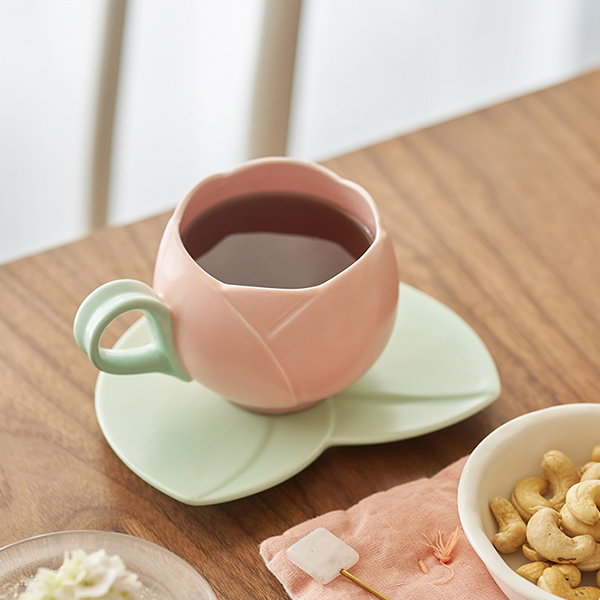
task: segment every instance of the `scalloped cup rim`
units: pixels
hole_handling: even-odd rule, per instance
[[[342,177],[333,171],[319,164],[306,160],[289,158],[277,156],[267,156],[248,161],[229,170],[211,175],[196,184],[186,195],[183,201],[176,206],[166,227],[172,227],[177,234],[175,238],[176,245],[191,263],[195,263],[194,258],[188,253],[183,244],[181,237],[180,226],[183,215],[196,191],[207,184],[237,176],[259,165],[288,164],[305,167],[318,172],[335,182],[361,195],[370,208],[374,219],[375,229],[373,240],[365,252],[350,265],[329,279],[316,285],[296,288],[276,288],[235,284],[223,282],[206,271],[202,271],[203,275],[219,285],[230,289],[243,288],[257,289],[269,293],[274,291],[278,293],[293,294],[303,290],[324,288],[340,278],[358,263],[362,263],[366,257],[385,234],[382,227],[381,218],[374,200],[366,189],[353,181]]]

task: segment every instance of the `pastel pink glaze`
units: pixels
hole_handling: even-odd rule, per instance
[[[236,403],[261,412],[287,412],[301,409],[342,390],[360,378],[376,360],[386,345],[394,323],[398,294],[398,272],[393,246],[383,227],[373,200],[365,190],[312,163],[283,158],[270,158],[252,161],[229,173],[214,176],[202,182],[177,206],[164,232],[155,266],[154,287],[169,307],[173,320],[174,343],[182,365],[191,377]],[[373,244],[354,264],[324,283],[310,288],[280,289],[224,284],[201,269],[184,248],[180,233],[197,215],[216,203],[233,196],[262,191],[293,191],[322,197],[348,210],[368,226],[374,236]]]

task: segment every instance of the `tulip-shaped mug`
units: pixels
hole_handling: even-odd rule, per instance
[[[366,190],[313,163],[285,158],[268,158],[251,161],[230,172],[213,176],[198,184],[176,208],[165,229],[158,252],[152,288],[136,280],[116,280],[99,287],[84,300],[74,320],[75,340],[100,370],[114,374],[166,373],[187,381],[196,380],[231,401],[254,411],[280,413],[299,410],[342,390],[362,376],[378,358],[392,333],[398,298],[398,273],[393,247],[374,202]],[[142,310],[152,331],[152,342],[141,347],[109,349],[99,346],[102,333],[113,319],[129,310]]]

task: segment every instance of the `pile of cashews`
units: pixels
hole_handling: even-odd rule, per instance
[[[529,561],[517,569],[518,573],[541,588],[562,598],[577,600],[600,600],[600,587],[592,586],[581,586],[582,572],[596,572],[596,584],[600,585],[600,470],[600,445],[592,449],[592,460],[578,469],[568,456],[559,450],[551,450],[542,455],[541,468],[544,477],[527,477],[516,484],[510,501],[502,497],[495,497],[490,502],[490,508],[498,524],[499,529],[491,541],[500,553],[511,553],[520,549]]]

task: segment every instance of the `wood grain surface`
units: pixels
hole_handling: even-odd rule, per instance
[[[153,263],[166,215],[118,228],[104,230],[85,239],[0,267],[0,546],[33,535],[64,529],[98,529],[126,532],[160,544],[186,559],[206,577],[220,600],[246,598],[286,599],[283,588],[264,566],[257,550],[260,541],[304,520],[330,510],[347,508],[367,495],[422,476],[428,476],[468,452],[495,427],[518,414],[555,404],[599,401],[600,392],[600,72],[596,72],[549,89],[325,162],[332,170],[365,186],[377,201],[395,243],[402,280],[438,298],[468,321],[488,346],[499,368],[503,389],[500,399],[481,413],[447,429],[411,440],[371,446],[328,449],[319,459],[291,480],[254,496],[215,506],[188,507],[156,491],[127,469],[105,442],[94,415],[93,396],[97,371],[74,343],[71,324],[79,303],[96,286],[111,279],[130,277],[151,283]],[[111,345],[133,321],[131,315],[114,323],[104,339]]]

